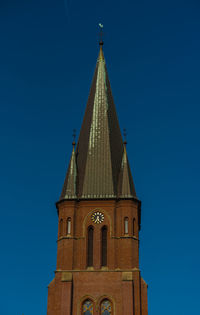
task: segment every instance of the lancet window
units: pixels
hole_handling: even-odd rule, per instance
[[[68,235],[71,234],[71,218],[68,218],[67,221],[67,233]]]
[[[108,227],[104,226],[103,227],[101,230],[101,258],[102,260],[101,265],[103,266],[107,266],[107,228]]]
[[[136,231],[135,224],[135,217],[133,220],[133,234],[134,236]]]
[[[93,315],[93,302],[89,299],[88,299],[84,301],[82,307],[82,314],[85,315]]]
[[[93,238],[94,230],[92,226],[89,226],[88,229],[88,244],[87,248],[88,246],[87,251],[87,266],[89,267],[93,266]]]
[[[129,226],[128,228],[128,220],[127,216],[124,220],[124,233],[127,234],[128,234],[129,231],[128,230]]]
[[[101,315],[111,315],[112,313],[112,307],[111,302],[107,299],[106,299],[102,301],[101,304]]]

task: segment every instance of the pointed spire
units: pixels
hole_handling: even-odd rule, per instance
[[[95,71],[92,82],[88,100],[82,125],[75,152],[73,147],[72,155],[60,200],[76,198],[83,199],[99,199],[118,198],[119,196],[133,198],[136,196],[131,174],[127,158],[126,150],[124,147],[119,125],[106,66],[103,51],[103,42],[99,41],[100,48]]]
[[[62,194],[61,192],[60,200],[67,199],[74,199],[77,197],[76,194],[76,185],[77,169],[76,165],[75,148],[75,142],[74,140],[72,144],[73,146],[72,153],[70,162],[65,180],[63,187]]]
[[[123,150],[123,143],[116,112],[107,71],[101,42],[100,44],[100,50],[93,79],[83,122],[81,129],[76,151],[77,155],[78,183],[78,193],[80,198],[114,198],[117,194],[117,184]]]
[[[134,185],[131,173],[127,155],[126,145],[127,143],[125,139],[124,144],[124,150],[122,160],[120,173],[119,178],[118,198],[131,198],[136,197],[136,194]]]

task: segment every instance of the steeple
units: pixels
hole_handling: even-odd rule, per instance
[[[80,199],[93,199],[117,198],[122,192],[118,193],[118,188],[123,189],[123,195],[129,198],[136,196],[132,178],[126,155],[124,152],[124,147],[114,103],[103,51],[103,42],[100,40],[100,48],[95,71],[92,82],[88,100],[84,117],[75,153],[72,153],[72,157],[63,189],[60,200],[78,197]],[[119,186],[119,177],[123,178],[123,182]],[[75,170],[77,166],[77,177]],[[73,172],[69,171],[72,167]],[[121,173],[123,167],[123,175]]]
[[[56,204],[58,219],[57,259],[55,277],[48,286],[48,302],[47,315],[59,315],[63,314],[80,315],[107,314],[114,315],[148,315],[147,298],[147,285],[142,278],[139,265],[139,236],[141,212],[141,203],[136,197],[135,190],[129,165],[126,149],[126,141],[123,143],[114,103],[102,48],[103,44],[101,39],[99,54],[82,125],[77,145],[73,142],[72,154],[60,199]]]

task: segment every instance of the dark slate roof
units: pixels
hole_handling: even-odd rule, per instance
[[[126,154],[124,151],[124,147],[112,94],[104,57],[102,47],[100,44],[100,50],[91,87],[84,117],[75,153],[73,165],[74,174],[70,175],[70,165],[65,181],[63,191],[59,200],[72,198],[76,197],[86,199],[95,198],[99,199],[103,198],[115,198],[119,196],[136,197],[134,186]],[[76,180],[76,191],[73,185]],[[77,176],[75,176],[75,169],[77,169]],[[72,158],[70,164],[72,164]]]

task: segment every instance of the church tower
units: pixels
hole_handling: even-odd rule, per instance
[[[103,42],[100,42],[100,50],[83,121],[77,145],[73,142],[72,154],[61,195],[57,203],[58,219],[57,262],[55,277],[48,287],[48,304],[47,315],[147,315],[147,285],[140,275],[139,262],[139,236],[141,212],[141,202],[137,198],[126,151],[126,143],[122,139],[103,53]]]

